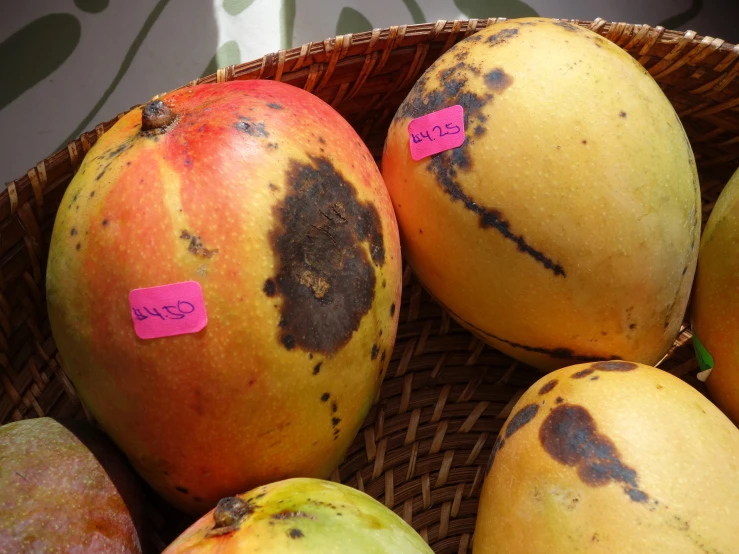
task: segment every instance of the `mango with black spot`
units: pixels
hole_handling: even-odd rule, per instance
[[[698,263],[691,307],[691,317],[695,343],[700,342],[711,358],[706,357],[705,367],[712,368],[705,382],[712,400],[739,426],[739,293],[739,194],[739,169],[737,169],[726,184],[715,204],[706,224],[701,240]]]
[[[545,370],[593,360],[624,359],[656,364],[676,338],[685,312],[696,263],[701,214],[698,180],[691,146],[675,111],[654,79],[630,55],[598,34],[568,22],[532,18],[497,22],[461,41],[436,60],[417,81],[398,110],[389,128],[382,163],[383,174],[395,207],[407,258],[426,288],[456,320],[491,345],[524,362]],[[409,151],[409,121],[453,105],[463,106],[465,139],[462,145],[414,162]],[[431,139],[438,139],[443,129],[429,129]]]
[[[482,488],[475,529],[473,554],[569,554],[573,552],[635,554],[663,552],[673,554],[727,554],[735,552],[739,539],[739,526],[735,525],[739,507],[739,429],[701,393],[682,380],[661,369],[626,361],[606,361],[560,368],[534,383],[517,402],[494,444]]]
[[[401,265],[397,222],[379,170],[365,144],[345,119],[323,101],[301,89],[273,81],[259,80],[184,87],[125,114],[89,151],[66,192],[56,217],[48,261],[47,286],[50,321],[67,373],[98,422],[127,454],[137,471],[169,502],[198,516],[212,508],[221,497],[293,475],[327,478],[338,464],[362,423],[388,365],[375,354],[392,350],[398,318],[393,309],[400,301]],[[164,325],[187,316],[194,308],[182,303],[130,306],[129,293],[134,289],[196,280],[203,290],[207,324],[200,332],[143,340],[134,332],[134,322],[148,317]],[[321,402],[323,394],[331,395],[332,404]]]
[[[432,550],[415,530],[391,510],[367,494],[342,484],[316,479],[294,478],[274,483],[240,494],[220,500],[216,508],[199,519],[166,548],[163,554],[263,554],[301,553],[332,554],[431,554]]]

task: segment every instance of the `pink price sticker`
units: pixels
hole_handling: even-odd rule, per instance
[[[464,122],[464,113],[461,105],[456,105],[422,116],[411,121],[408,126],[411,157],[416,161],[443,151],[461,146],[465,141]]]
[[[153,287],[130,290],[129,300],[134,329],[138,337],[142,339],[151,339],[198,332],[206,326],[208,320],[201,285],[195,281],[182,282]]]

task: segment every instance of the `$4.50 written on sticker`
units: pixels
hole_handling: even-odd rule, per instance
[[[461,105],[455,105],[420,117],[411,121],[408,126],[411,157],[416,161],[443,151],[461,146],[465,141],[464,122],[464,112]]]
[[[195,281],[187,281],[159,286],[131,290],[129,294],[129,302],[134,329],[138,337],[142,339],[150,339],[199,332],[207,325],[207,316],[201,285]]]

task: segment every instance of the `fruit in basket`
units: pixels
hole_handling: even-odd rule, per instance
[[[162,554],[209,553],[229,554],[252,553],[275,554],[293,552],[315,553],[390,554],[420,554],[433,552],[412,527],[391,510],[370,496],[346,485],[317,479],[294,478],[266,485],[245,493],[222,499],[215,508],[185,530]]]
[[[701,240],[691,308],[691,315],[695,346],[702,369],[711,371],[707,374],[706,385],[712,399],[735,423],[739,425],[739,296],[737,292],[739,288],[739,169],[737,169],[720,194],[707,221]]]
[[[402,273],[396,220],[381,175],[366,146],[346,120],[324,102],[302,89],[274,81],[254,80],[182,88],[127,113],[93,145],[66,191],[54,225],[47,272],[47,294],[51,327],[66,370],[91,413],[131,460],[138,472],[168,501],[191,514],[205,514],[222,497],[290,476],[327,478],[341,460],[366,415],[388,365],[396,333]]]
[[[518,400],[494,444],[483,486],[478,510],[473,554],[521,554],[586,552],[591,553],[631,553],[668,552],[674,554],[706,552],[734,552],[739,540],[739,526],[735,525],[739,503],[739,431],[717,407],[687,383],[665,371],[632,362],[605,361],[562,368],[541,378]]]
[[[137,480],[120,453],[105,435],[85,422],[60,421],[47,417],[23,420],[0,426],[0,553],[26,553],[111,552],[130,554],[142,552],[140,537],[143,501]]]
[[[496,348],[544,371],[581,362],[623,358],[653,365],[666,353],[680,330],[695,270],[701,215],[698,178],[691,146],[673,107],[649,73],[626,52],[594,32],[565,21],[525,18],[495,23],[459,42],[435,61],[414,85],[395,115],[386,140],[381,169],[395,206],[406,258],[424,285],[458,322]],[[455,120],[453,105],[462,107],[463,117]],[[437,143],[448,149],[433,153]]]

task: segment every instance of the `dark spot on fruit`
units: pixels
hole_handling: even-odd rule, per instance
[[[109,223],[110,222],[106,219],[105,218],[102,222],[102,224],[104,227],[108,225]]]
[[[592,381],[600,379],[598,378],[600,377],[596,375],[596,376],[591,377],[590,380]]]
[[[331,407],[332,413],[336,413],[338,409],[337,403],[334,401],[333,400]]]
[[[386,351],[383,351],[381,357],[381,362],[384,362],[386,358]]]
[[[601,362],[596,362],[591,365],[592,368],[599,371],[615,371],[622,372],[634,370],[638,368],[638,365],[636,363],[625,361],[599,361]]]
[[[504,29],[494,34],[487,37],[486,41],[490,46],[494,46],[499,44],[504,43],[509,39],[516,37],[518,34],[518,28],[507,28],[509,29]]]
[[[326,402],[330,398],[330,394],[327,392],[326,392],[322,394],[321,399],[322,402]]]
[[[325,139],[321,136],[319,136],[318,139],[319,143],[322,144],[326,144],[326,143]]]
[[[485,133],[485,129],[480,125],[479,124],[475,126],[474,131],[475,136],[479,136],[478,137],[484,134]]]
[[[186,230],[181,230],[180,238],[188,241],[188,251],[197,256],[201,256],[205,258],[210,258],[220,251],[217,249],[210,249],[204,246],[199,236],[193,234]]]
[[[564,21],[557,21],[553,24],[567,30],[573,32],[579,32],[581,29],[577,26],[571,23]]]
[[[505,439],[498,435],[494,443],[488,462],[486,470],[486,474],[488,474],[493,464],[498,451],[503,447],[505,443]]]
[[[184,494],[188,494],[189,492],[187,488],[179,486],[176,486],[175,489],[179,492]]]
[[[541,387],[538,394],[542,395],[546,394],[555,388],[555,387],[558,383],[558,379],[553,379],[548,382]]]
[[[78,252],[81,248],[81,243],[78,242],[75,247]]]
[[[246,516],[254,512],[254,507],[249,503],[237,497],[226,497],[219,500],[213,512],[213,516],[215,524],[214,529],[229,528],[237,528]]]
[[[265,294],[269,297],[275,296],[274,295],[276,291],[276,286],[273,280],[271,279],[267,279],[264,284],[263,290]]]
[[[299,529],[295,528],[291,528],[289,532],[289,535],[291,539],[298,539],[304,537],[304,533]]]
[[[315,365],[313,369],[312,374],[315,375],[319,374],[322,364],[322,362],[319,362],[319,363]]]
[[[510,86],[513,82],[513,78],[502,69],[497,67],[485,75],[485,81],[488,87],[498,93],[502,92]]]
[[[274,142],[270,142],[267,144],[267,148],[274,149],[278,149],[278,144]]]
[[[629,325],[629,329],[633,330],[634,329],[638,326],[634,323],[632,323]]]
[[[584,139],[580,142],[584,145],[588,144],[587,143],[587,140]]]
[[[186,157],[184,162],[186,166],[191,166],[192,164],[192,160],[189,156],[187,157]]]
[[[575,373],[571,375],[572,380],[573,379],[580,379],[585,377],[593,373],[595,370],[591,368],[587,368],[587,369],[582,370]]]
[[[264,122],[256,122],[252,119],[244,116],[240,116],[240,121],[235,124],[234,127],[239,130],[245,132],[251,136],[256,137],[268,137],[269,135],[265,128]]]
[[[383,334],[383,330],[381,328],[379,331],[379,335],[381,338]]]
[[[286,178],[290,190],[282,203],[273,209],[277,225],[269,234],[272,248],[277,260],[276,288],[284,300],[280,310],[288,322],[282,332],[293,334],[296,347],[326,354],[334,353],[347,343],[372,305],[376,280],[373,265],[384,266],[385,252],[380,216],[373,204],[360,202],[353,185],[347,182],[327,159],[312,157],[309,165],[292,159]]]
[[[90,198],[93,198],[95,195],[95,191],[93,190],[90,194]]]
[[[627,113],[625,111],[621,111],[619,115],[620,115],[621,118],[625,118],[627,117]]]
[[[74,236],[77,235],[77,232],[76,228],[72,228],[70,232],[70,236]]]
[[[396,307],[395,303],[393,303],[390,308],[390,313],[391,317],[393,317],[395,313],[396,309]]]
[[[535,417],[539,409],[539,404],[530,404],[519,410],[515,415],[514,414],[508,424],[505,434],[505,438],[508,439],[521,428],[530,422]]]
[[[276,110],[280,110],[283,109],[283,106],[277,103],[271,102],[267,104],[268,107]]]
[[[382,284],[382,288],[386,288],[387,284],[386,280],[384,279],[383,278]]]
[[[636,471],[622,463],[618,451],[612,441],[606,436],[598,432],[596,422],[583,406],[563,404],[554,408],[548,415],[539,429],[539,439],[545,451],[558,462],[567,466],[576,468],[579,478],[587,485],[597,487],[613,482],[625,484],[624,490],[633,501],[644,502],[648,497],[644,492],[639,490]]]
[[[561,397],[557,397],[555,401],[558,405],[559,404],[563,402],[563,398]]]
[[[371,355],[371,359],[374,360],[376,359],[379,353],[379,346],[376,344],[374,344],[372,348]]]
[[[119,145],[114,149],[108,152],[106,157],[109,161],[114,158],[128,149],[132,146],[132,141],[128,140]],[[130,161],[126,163],[130,166]]]
[[[337,417],[333,417],[332,420],[332,425],[335,427],[340,423],[341,419]]]
[[[269,188],[274,191],[278,190],[277,186],[272,183],[269,183]]]
[[[286,334],[282,336],[282,343],[284,347],[288,350],[292,350],[295,346],[295,339],[292,335]]]

